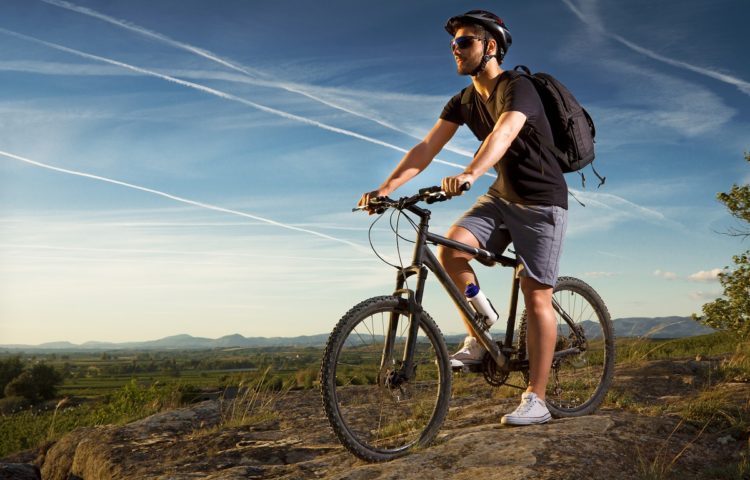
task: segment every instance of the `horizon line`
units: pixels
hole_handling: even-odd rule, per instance
[[[213,338],[201,336],[196,336],[186,333],[175,334],[151,340],[99,341],[101,340],[89,340],[82,343],[74,343],[68,340],[61,340],[44,342],[35,345],[22,343],[4,344],[0,344],[0,349],[37,348],[62,349],[69,349],[75,347],[82,347],[88,344],[98,344],[112,346],[135,344],[145,344],[158,342],[170,339],[179,338],[216,341],[229,337],[241,337],[246,340],[261,339],[267,340],[280,339],[295,339],[316,337],[323,336],[329,336],[331,332],[322,332],[324,333],[307,334],[303,334],[291,336],[283,336],[279,335],[271,336],[246,336],[239,333],[232,333]],[[628,320],[662,320],[679,318],[685,320],[693,320],[691,316],[687,315],[666,315],[662,316],[644,317],[646,316],[632,316],[615,318],[610,321],[614,322]],[[465,335],[465,332],[451,332],[443,334],[444,336]],[[45,346],[45,345],[66,344],[71,347],[61,347]],[[494,334],[504,333],[504,331],[497,330]],[[694,322],[698,325],[705,326],[696,321]]]

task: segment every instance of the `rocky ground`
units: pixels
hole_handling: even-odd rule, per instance
[[[350,455],[337,442],[325,418],[317,391],[292,391],[278,397],[264,417],[257,419],[252,426],[226,426],[218,400],[207,401],[182,409],[161,413],[127,425],[79,429],[40,450],[18,454],[0,463],[0,479],[38,478],[36,466],[44,480],[109,479],[231,479],[266,478],[293,479],[477,479],[561,479],[600,478],[613,479],[664,478],[695,479],[728,478],[720,469],[741,463],[747,450],[748,431],[703,429],[699,423],[687,423],[669,409],[705,391],[706,361],[656,361],[635,366],[619,366],[609,403],[596,414],[580,418],[555,420],[546,425],[517,428],[500,427],[499,418],[515,407],[518,398],[506,398],[476,376],[461,379],[461,389],[456,389],[449,416],[434,445],[389,463],[367,464]],[[715,387],[728,390],[737,410],[750,414],[750,384],[734,383]],[[719,408],[715,415],[731,414]]]

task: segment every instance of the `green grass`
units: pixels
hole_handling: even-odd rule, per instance
[[[616,346],[618,363],[635,363],[650,360],[693,358],[699,355],[706,357],[712,357],[734,353],[738,349],[737,338],[733,335],[724,331],[707,335],[667,340],[643,338],[634,338],[618,339]]]
[[[64,434],[79,427],[109,424],[123,424],[152,414],[166,408],[174,408],[181,403],[182,395],[189,390],[182,386],[174,385],[169,386],[141,385],[134,380],[104,399],[85,403],[74,407],[65,401],[40,405],[9,415],[3,415],[0,424],[0,458],[14,452],[39,446],[45,442],[56,440]]]
[[[283,391],[316,387],[322,349],[269,347],[265,348],[198,351],[98,352],[43,353],[21,354],[23,362],[27,364],[43,361],[64,373],[64,383],[57,388],[57,400],[32,407],[15,399],[0,398],[0,458],[19,451],[37,447],[79,427],[109,424],[122,424],[167,409],[174,408],[190,402],[199,390],[219,393],[228,387],[249,386],[262,377],[262,395],[254,398],[255,405],[238,403],[226,422],[239,425],[257,420],[267,400]],[[55,411],[58,399],[69,398],[69,402]],[[0,358],[18,354],[0,353]]]

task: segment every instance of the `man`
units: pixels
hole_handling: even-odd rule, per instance
[[[451,48],[459,74],[471,76],[472,84],[453,97],[446,105],[437,122],[425,138],[408,152],[384,183],[376,190],[363,195],[358,204],[367,206],[370,198],[387,195],[425,169],[462,124],[466,124],[482,143],[473,159],[461,174],[444,178],[441,186],[448,195],[461,195],[460,186],[466,182],[472,184],[493,166],[499,175],[486,195],[482,195],[471,209],[450,228],[446,236],[463,243],[497,252],[503,252],[512,239],[517,256],[522,266],[520,278],[528,319],[528,356],[530,363],[530,382],[517,409],[502,418],[501,423],[509,425],[527,425],[547,422],[551,417],[544,400],[556,339],[556,319],[552,304],[552,292],[557,277],[561,247],[567,220],[567,187],[557,160],[534,143],[526,144],[525,126],[552,141],[552,134],[540,99],[530,80],[511,71],[504,71],[500,66],[511,42],[510,32],[500,18],[487,11],[474,10],[450,19],[445,28],[453,37]],[[441,263],[459,288],[478,281],[469,263],[470,255],[448,248],[442,248],[437,252]],[[475,338],[468,336],[461,349],[451,357],[452,367],[481,362],[485,351]]]

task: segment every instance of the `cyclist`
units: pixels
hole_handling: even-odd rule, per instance
[[[370,198],[387,195],[425,169],[456,132],[460,125],[466,124],[482,144],[470,163],[461,174],[442,179],[442,188],[449,195],[461,195],[460,186],[466,182],[472,184],[492,167],[498,172],[497,180],[449,230],[446,236],[459,242],[502,253],[512,240],[521,266],[520,278],[528,319],[528,356],[530,363],[530,381],[515,412],[502,416],[501,423],[509,425],[528,425],[548,422],[551,417],[544,400],[556,339],[556,317],[552,305],[552,292],[557,277],[562,244],[567,222],[567,187],[560,166],[554,157],[526,142],[520,133],[526,124],[552,141],[552,134],[540,99],[530,80],[500,67],[512,41],[510,32],[502,20],[491,12],[473,10],[449,19],[445,28],[453,37],[450,45],[459,74],[471,76],[472,84],[449,100],[436,123],[424,139],[409,151],[379,188],[362,196],[358,205],[367,206]],[[438,257],[456,285],[462,287],[471,282],[478,284],[475,274],[469,263],[472,257],[459,251],[440,247]],[[481,362],[486,350],[470,335],[461,349],[451,356],[451,365],[455,367]],[[495,112],[497,120],[493,121],[490,112],[497,109],[496,95],[504,95],[501,111]]]

